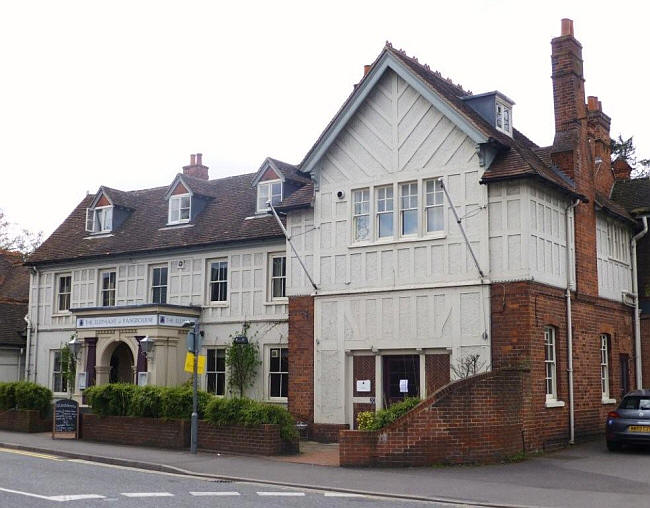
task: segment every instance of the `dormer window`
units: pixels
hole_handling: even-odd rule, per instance
[[[275,206],[282,201],[282,184],[281,180],[275,180],[271,181],[266,181],[258,183],[257,188],[257,212],[262,213],[267,211],[267,206],[266,204],[269,200]]]
[[[169,200],[168,224],[174,224],[189,222],[191,215],[191,198],[189,193],[184,194],[172,195]]]
[[[496,125],[497,129],[509,135],[512,135],[512,125],[511,116],[512,112],[511,107],[509,107],[502,102],[496,101]]]
[[[86,209],[86,230],[92,233],[103,233],[112,231],[113,215],[113,206],[102,206],[100,207],[90,208]]]

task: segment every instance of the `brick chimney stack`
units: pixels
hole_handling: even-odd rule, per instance
[[[592,157],[594,161],[594,182],[596,190],[605,195],[609,196],[614,180],[611,164],[610,129],[611,118],[602,112],[602,103],[594,96],[589,96],[587,100],[588,134],[589,141],[592,147]]]
[[[628,180],[631,178],[631,174],[632,168],[624,158],[618,157],[612,164],[612,169],[616,180]]]
[[[202,164],[202,156],[201,152],[196,154],[191,154],[190,159],[190,164],[183,167],[183,174],[193,177],[205,180],[209,180],[208,167]]]

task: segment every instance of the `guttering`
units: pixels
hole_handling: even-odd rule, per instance
[[[642,389],[642,368],[641,345],[640,320],[639,315],[639,301],[637,259],[637,241],[647,234],[648,230],[648,225],[647,216],[641,216],[643,229],[632,238],[631,243],[632,265],[632,279],[634,299],[634,322],[635,344],[635,363],[636,381],[637,389]]]
[[[571,238],[570,231],[570,216],[569,212],[577,207],[581,200],[578,198],[566,207],[565,216],[566,228],[565,226],[566,242],[566,309],[567,333],[568,378],[569,392],[569,415],[570,435],[569,444],[574,444],[575,440],[575,418],[574,395],[573,368],[573,342],[572,319],[571,296],[570,285],[571,287],[571,274],[572,270],[571,261],[571,253],[570,242]]]

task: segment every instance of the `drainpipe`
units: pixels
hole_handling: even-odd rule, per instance
[[[569,212],[577,207],[581,200],[577,198],[574,202],[567,206],[565,213],[566,228],[565,226],[566,240],[566,280],[567,284],[566,291],[566,308],[568,360],[569,394],[570,439],[568,444],[574,444],[575,440],[575,419],[574,396],[573,369],[573,340],[572,321],[571,298],[570,286],[571,282],[571,269],[570,228],[571,224]]]
[[[34,348],[33,363],[34,367],[32,377],[33,382],[36,382],[37,368],[38,340],[38,326],[40,302],[40,296],[41,274],[36,267],[32,267],[33,271],[35,275],[36,283],[36,298],[35,317],[32,323],[33,324],[34,334],[33,340],[34,344]],[[31,358],[31,351],[29,351],[27,357],[27,358]],[[30,370],[28,366],[28,372],[32,373],[31,372],[31,368]],[[30,381],[29,377],[26,381]]]
[[[642,389],[642,368],[641,345],[640,323],[639,314],[639,296],[638,281],[637,258],[637,241],[647,234],[648,230],[648,225],[647,216],[641,217],[643,229],[632,238],[631,243],[632,265],[632,279],[634,299],[634,322],[635,344],[635,368],[637,389]]]
[[[23,317],[27,325],[26,351],[25,357],[24,374],[24,380],[28,382],[29,378],[30,371],[29,367],[31,343],[31,337],[32,323],[29,317],[29,313]]]

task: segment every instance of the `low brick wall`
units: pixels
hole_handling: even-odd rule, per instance
[[[186,420],[170,420],[155,418],[148,418],[121,416],[101,416],[88,413],[81,415],[82,425],[81,439],[92,441],[98,441],[126,445],[147,446],[151,447],[179,449],[190,447],[190,422]]]
[[[339,446],[340,462],[341,466],[421,466],[439,463],[469,463],[494,461],[522,452],[525,445],[524,425],[530,401],[527,379],[528,372],[524,369],[503,369],[482,374],[463,380],[448,384],[401,418],[379,431],[358,431],[344,430],[340,432]]]
[[[311,425],[310,432],[310,438],[315,441],[326,443],[333,443],[339,441],[339,432],[342,430],[346,430],[350,427],[346,424],[329,424],[315,423]]]
[[[33,410],[23,410],[9,409],[11,410],[0,411],[0,430],[4,430],[30,433],[51,431],[52,427],[52,422],[51,418],[42,418],[39,411]]]
[[[215,426],[206,421],[199,421],[198,436],[198,448],[206,450],[262,455],[277,455],[285,453],[297,453],[297,443],[285,443],[280,436],[280,429],[278,425],[266,424],[254,427],[234,426]]]

